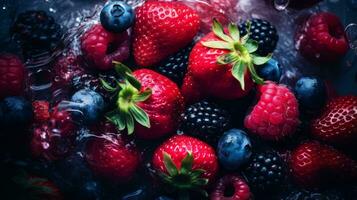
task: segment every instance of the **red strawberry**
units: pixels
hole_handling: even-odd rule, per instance
[[[35,101],[32,103],[34,115],[34,121],[37,122],[43,122],[49,119],[50,118],[50,114],[49,110],[50,106],[48,101]]]
[[[136,172],[139,166],[140,162],[140,154],[134,145],[133,141],[129,141],[117,132],[116,129],[105,123],[100,125],[102,129],[95,132],[97,136],[90,139],[87,144],[85,153],[85,157],[90,167],[93,171],[97,175],[114,181],[123,182],[130,180]]]
[[[151,66],[157,64],[168,56],[178,51],[190,43],[198,31],[200,23],[197,13],[193,10],[180,2],[156,2],[153,1],[145,3],[136,9],[136,21],[134,27],[134,33],[133,50],[134,58],[137,64],[144,67]]]
[[[81,66],[80,59],[71,52],[66,55],[64,55],[57,60],[53,67],[55,76],[54,80],[54,84],[58,87],[68,86],[71,82],[73,78],[74,77],[78,76],[84,73],[84,69]]]
[[[319,63],[324,63],[335,62],[341,59],[347,52],[349,48],[348,46],[348,42],[345,35],[344,28],[341,22],[337,16],[331,13],[325,12],[321,12],[311,16],[299,30],[296,35],[296,46],[302,55],[308,59],[314,62]]]
[[[130,45],[129,40],[129,36],[127,31],[118,34],[110,32],[103,28],[101,24],[96,24],[87,31],[81,38],[81,48],[84,55],[87,60],[93,64],[96,69],[103,70],[107,70],[113,68],[112,61],[122,61],[126,60],[129,56],[129,47]]]
[[[316,138],[332,144],[357,144],[357,96],[341,96],[330,100],[325,107],[320,116],[315,119],[312,123],[312,133]]]
[[[135,135],[140,138],[145,139],[154,139],[174,132],[177,128],[180,120],[180,116],[184,109],[183,98],[176,84],[166,77],[158,73],[148,69],[140,69],[133,72],[131,76],[131,70],[121,64],[116,64],[116,70],[125,72],[121,75],[127,78],[124,82],[119,84],[118,88],[114,89],[109,87],[109,91],[119,91],[117,109],[114,110],[107,114],[107,118],[115,124],[116,124],[119,130],[126,128],[129,134],[134,133],[134,125],[135,127]]]
[[[218,161],[214,149],[204,142],[192,137],[184,135],[175,135],[160,145],[155,151],[153,157],[153,166],[157,171],[160,176],[164,178],[163,180],[174,187],[184,189],[200,189],[204,188],[206,184],[211,183],[215,177],[218,171]]]
[[[9,54],[2,54],[4,55],[0,55],[0,98],[2,98],[8,96],[13,96],[22,95],[24,88],[25,70],[24,66],[22,62],[17,56]]]
[[[31,141],[31,148],[32,154],[36,157],[42,157],[48,160],[54,160],[59,159],[68,154],[72,149],[74,144],[75,134],[75,127],[74,123],[71,118],[69,113],[65,111],[60,111],[55,108],[53,112],[51,113],[51,117],[46,121],[39,124],[35,124]]]
[[[248,200],[252,198],[252,196],[249,187],[245,181],[241,177],[234,175],[227,175],[223,177],[217,182],[217,183],[211,194],[210,199],[213,200]],[[234,190],[228,196],[225,192],[230,189],[228,188],[232,188]]]
[[[254,64],[260,65],[268,61],[271,55],[267,57],[260,57],[253,54],[257,49],[257,43],[249,38],[249,34],[241,38],[237,26],[230,24],[229,29],[230,35],[225,34],[221,25],[216,21],[213,22],[213,31],[201,39],[194,47],[191,52],[189,59],[188,73],[187,73],[182,87],[182,91],[185,98],[185,101],[191,103],[198,100],[197,97],[201,97],[210,96],[223,99],[236,99],[245,96],[253,86],[253,80],[258,83],[263,83],[263,80],[257,76],[254,68]]]
[[[292,174],[296,181],[300,185],[309,187],[312,186],[317,186],[321,185],[325,183],[330,184],[333,182],[342,182],[346,183],[349,181],[353,181],[357,180],[357,162],[348,157],[342,153],[329,146],[320,144],[317,142],[312,141],[310,142],[306,142],[298,146],[292,153],[289,161]]]
[[[246,116],[244,123],[245,127],[251,132],[265,139],[270,140],[279,140],[285,137],[294,133],[299,123],[299,116],[298,103],[294,95],[286,86],[282,85],[278,85],[272,82],[268,82],[260,87],[259,88],[259,100],[252,110],[249,115]]]

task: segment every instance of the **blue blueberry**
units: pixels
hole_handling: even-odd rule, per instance
[[[275,60],[274,59],[270,59],[267,63],[261,66],[257,67],[257,72],[259,76],[265,80],[271,80],[269,81],[279,82],[281,75],[282,75],[281,68],[280,64]]]
[[[23,128],[30,124],[32,120],[33,116],[33,112],[31,103],[24,98],[23,97],[19,97],[13,96],[15,97],[8,97],[4,99],[1,103],[1,108],[3,115],[1,120],[4,127],[9,128],[17,128],[15,129]]]
[[[327,98],[327,91],[325,83],[323,80],[317,77],[311,76],[307,76],[309,77],[303,77],[298,80],[295,85],[295,89],[294,89],[297,100],[298,99],[299,103],[299,107],[304,111],[316,111],[320,109],[325,105]]]
[[[239,129],[232,129],[225,132],[220,139],[218,143],[217,151],[218,155],[218,158],[223,167],[227,169],[232,170],[238,169],[241,165],[248,161],[252,153],[252,148],[251,143],[245,132]]]
[[[83,89],[78,91],[73,95],[71,99],[72,103],[69,103],[68,108],[74,110],[73,114],[75,118],[80,119],[83,123],[87,124],[91,124],[97,122],[101,117],[104,110],[105,105],[103,97],[99,94],[89,89]]]
[[[131,27],[134,22],[135,15],[132,7],[126,3],[122,1],[114,0],[109,0],[104,6],[100,14],[100,20],[103,27],[109,31],[113,32],[118,33],[122,32]]]

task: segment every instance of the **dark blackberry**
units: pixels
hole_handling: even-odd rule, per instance
[[[166,76],[179,85],[181,85],[185,74],[186,74],[188,63],[189,55],[193,47],[193,44],[191,44],[185,48],[181,50],[177,53],[169,57],[165,60],[157,67],[157,71],[162,74]]]
[[[31,10],[19,14],[13,25],[11,29],[11,33],[13,37],[21,46],[23,50],[25,56],[29,56],[34,55],[45,52],[50,52],[56,48],[60,43],[63,33],[60,25],[56,23],[53,17],[48,15],[45,11],[37,10]]]
[[[286,179],[286,171],[285,164],[282,158],[274,151],[265,151],[267,152],[257,153],[252,156],[251,161],[245,171],[244,174],[253,190],[253,191],[264,192],[273,192],[280,188],[279,187],[283,185],[283,183]]]
[[[269,22],[265,20],[259,19],[253,19],[244,22],[239,25],[240,34],[243,36],[247,34],[247,32],[249,21],[250,23],[250,38],[258,42],[259,43],[258,48],[256,52],[258,55],[265,56],[270,53],[271,53],[275,50],[279,37],[276,28]]]
[[[223,133],[231,127],[231,118],[228,112],[214,103],[210,102],[203,100],[205,101],[198,102],[192,105],[187,108],[183,115],[182,130],[187,134],[191,134],[200,138],[215,146],[217,145],[218,140]]]
[[[279,200],[341,200],[346,199],[339,194],[337,193],[328,192],[330,193],[325,192],[321,193],[322,192],[318,192],[303,190],[295,190],[286,194],[279,198]]]

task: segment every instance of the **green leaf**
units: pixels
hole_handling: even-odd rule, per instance
[[[256,71],[255,68],[255,67],[251,62],[248,66],[248,68],[250,72],[252,78],[255,83],[259,84],[263,84],[264,82],[264,80],[260,77],[259,76]]]
[[[188,152],[184,159],[181,162],[181,173],[184,174],[188,174],[192,169],[193,161],[194,159],[191,152]]]
[[[115,125],[118,129],[119,130],[124,130],[126,126],[126,123],[124,115],[119,113],[117,110],[113,110],[115,111],[112,111],[106,114],[106,118]]]
[[[133,116],[128,113],[126,113],[125,116],[126,126],[128,134],[129,135],[131,135],[134,131],[134,125],[135,127]]]
[[[205,170],[201,169],[197,169],[195,170],[194,170],[191,172],[191,176],[193,180],[194,179],[198,178],[205,173]]]
[[[127,72],[126,73],[126,78],[128,82],[138,90],[142,89],[141,88],[141,84],[131,73]]]
[[[113,87],[104,80],[101,78],[99,79],[102,85],[102,86],[106,91],[110,92],[114,92],[119,88],[115,88]]]
[[[193,182],[193,184],[200,186],[204,186],[208,184],[209,180],[204,178],[197,178],[199,179],[195,179]]]
[[[165,152],[163,152],[164,162],[165,167],[167,171],[170,175],[170,176],[174,176],[178,174],[178,171],[176,166],[173,162],[170,155]]]
[[[254,40],[248,39],[248,40],[244,45],[244,46],[247,50],[249,53],[253,53],[254,52],[258,49],[258,44],[259,46],[258,42],[257,42]]]
[[[217,58],[217,63],[222,65],[229,64],[235,62],[239,60],[239,56],[237,56],[235,52],[230,52],[232,53],[229,53],[222,55]]]
[[[125,78],[127,72],[130,73],[132,73],[131,69],[125,65],[120,62],[114,61],[113,62],[115,71],[124,78]]]
[[[214,32],[216,36],[227,42],[233,42],[233,39],[226,35],[224,32],[222,25],[215,19],[213,19],[212,31]]]
[[[233,24],[234,23],[229,23],[228,28],[229,31],[231,36],[233,39],[233,40],[238,41],[240,40],[240,33],[238,28],[237,25]]]
[[[238,80],[240,84],[242,89],[244,90],[245,88],[245,81],[244,79],[245,75],[246,67],[244,62],[239,61],[235,63],[232,69],[232,75]]]
[[[272,57],[272,54],[267,55],[269,56],[264,57],[256,56],[257,55],[252,55],[252,59],[254,64],[257,65],[262,65],[269,61]]]
[[[152,92],[153,91],[149,88],[148,87],[145,91],[141,92],[138,94],[134,94],[132,97],[132,98],[134,101],[135,102],[141,102],[145,101],[151,96]]]
[[[210,48],[220,49],[231,50],[233,48],[231,44],[230,46],[230,43],[223,41],[205,41],[207,42],[202,42],[202,45]]]
[[[147,114],[143,109],[138,106],[134,104],[135,105],[130,106],[129,110],[132,115],[137,122],[145,127],[150,128],[150,122],[149,118]]]
[[[246,44],[249,39],[250,35],[248,34],[244,35],[241,39],[241,42],[243,45]]]

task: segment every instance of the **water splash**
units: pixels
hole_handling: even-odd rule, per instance
[[[286,9],[289,5],[290,1],[288,0],[274,0],[273,5],[274,3],[274,8],[279,11],[283,11],[286,10]]]
[[[357,24],[353,23],[352,23],[348,25],[347,25],[345,29],[346,36],[349,43],[350,48],[355,51],[356,55],[357,53]]]

